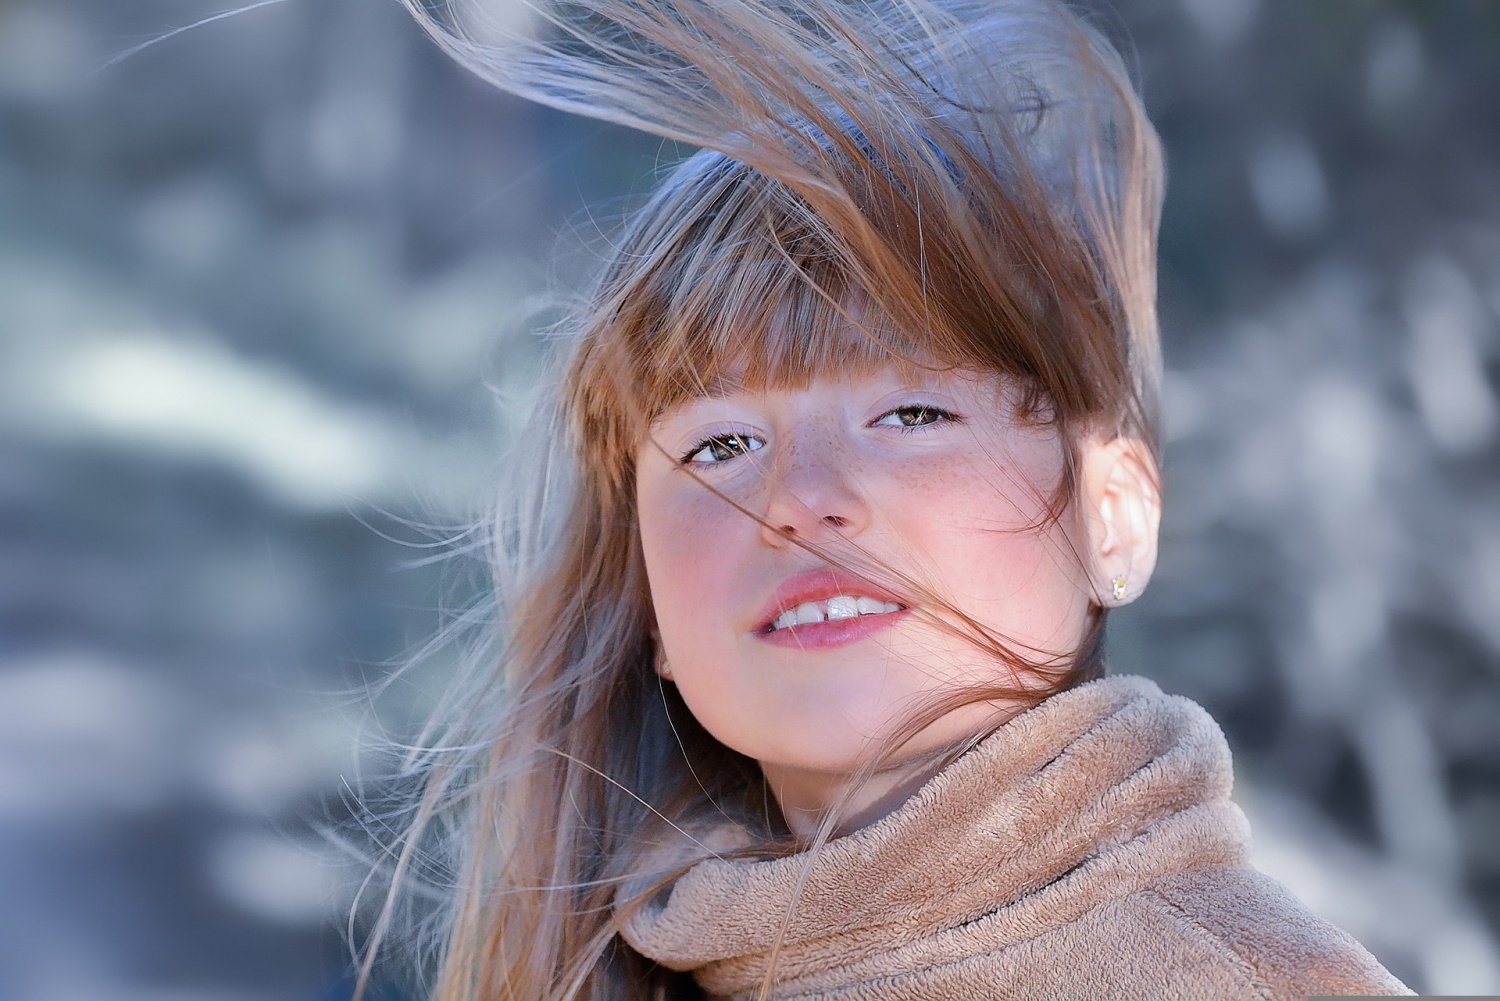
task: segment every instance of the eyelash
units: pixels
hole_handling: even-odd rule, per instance
[[[764,444],[750,444],[760,440],[751,435],[737,432],[732,432],[709,437],[697,442],[679,458],[679,465],[695,464],[694,456],[716,445],[734,452],[724,458],[696,464],[705,465],[717,464],[759,450]],[[961,423],[962,418],[948,410],[928,404],[909,404],[894,408],[880,415],[870,423],[873,427],[890,416],[906,413],[915,413],[918,417],[927,416],[934,418],[919,424],[902,424],[896,427],[903,434],[912,433],[936,423],[948,422]]]
[[[737,432],[731,432],[708,437],[698,442],[679,458],[679,465],[697,464],[702,465],[712,465],[759,450],[764,444],[751,445],[750,443],[760,441],[753,436]],[[717,445],[729,449],[732,442],[738,449],[732,454],[723,459],[716,459],[711,462],[696,463],[693,457],[705,450]]]
[[[933,424],[943,422],[962,423],[962,418],[948,410],[928,404],[907,404],[890,410],[876,418],[872,424],[876,424],[888,417],[901,413],[914,412],[919,415],[931,415],[936,418],[921,424],[902,424],[897,429],[904,433],[910,433]]]

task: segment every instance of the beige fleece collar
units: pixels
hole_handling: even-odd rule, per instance
[[[1230,755],[1220,730],[1200,707],[1137,677],[1111,677],[1059,694],[1006,724],[923,786],[904,806],[868,828],[829,843],[819,852],[766,861],[705,860],[630,919],[623,934],[636,950],[673,969],[688,970],[715,996],[756,996],[780,930],[786,929],[776,961],[776,997],[814,995],[1003,947],[1078,917],[1105,900],[1131,893],[1166,873],[1243,862],[1248,836],[1242,815],[1227,799],[1231,783]]]

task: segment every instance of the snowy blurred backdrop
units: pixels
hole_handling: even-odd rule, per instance
[[[427,638],[473,575],[417,546],[482,509],[513,420],[494,396],[522,410],[541,358],[534,303],[575,274],[582,239],[644,185],[661,152],[656,141],[565,118],[488,91],[444,62],[391,0],[286,0],[168,38],[113,66],[111,56],[228,7],[218,0],[0,0],[0,999],[334,999],[348,996],[338,927],[358,873],[336,865],[314,822],[339,816],[344,778],[359,772],[360,691]],[[1133,40],[1148,104],[1170,150],[1171,182],[1161,258],[1168,373],[1167,537],[1157,583],[1114,629],[1115,663],[1203,702],[1228,730],[1262,865],[1364,941],[1406,981],[1429,992],[1500,992],[1500,236],[1500,5],[1488,0],[1118,0],[1104,21]],[[379,718],[400,734],[430,701],[442,658],[382,701]]]

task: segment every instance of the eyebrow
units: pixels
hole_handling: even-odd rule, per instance
[[[683,398],[682,402],[693,399],[721,400],[733,394],[745,391],[747,387],[745,380],[740,375],[718,374],[700,387],[696,387]]]
[[[664,417],[670,412],[699,401],[721,401],[737,393],[746,391],[746,385],[743,379],[736,376],[719,375],[700,386],[689,387],[679,383],[679,389],[685,390],[680,398],[656,413],[649,421],[648,427],[654,429],[660,427]]]

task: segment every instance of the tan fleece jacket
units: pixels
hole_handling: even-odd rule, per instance
[[[1136,999],[1281,999],[1316,994],[1410,994],[1350,936],[1310,913],[1279,884],[1248,868],[1246,819],[1230,800],[1230,754],[1221,732],[1203,709],[1140,678],[1114,676],[1058,695],[1009,722],[928,782],[900,809],[868,828],[830,842],[819,853],[765,861],[705,860],[629,920],[624,936],[641,954],[693,976],[715,998],[755,998],[784,926],[771,996],[778,999]]]

